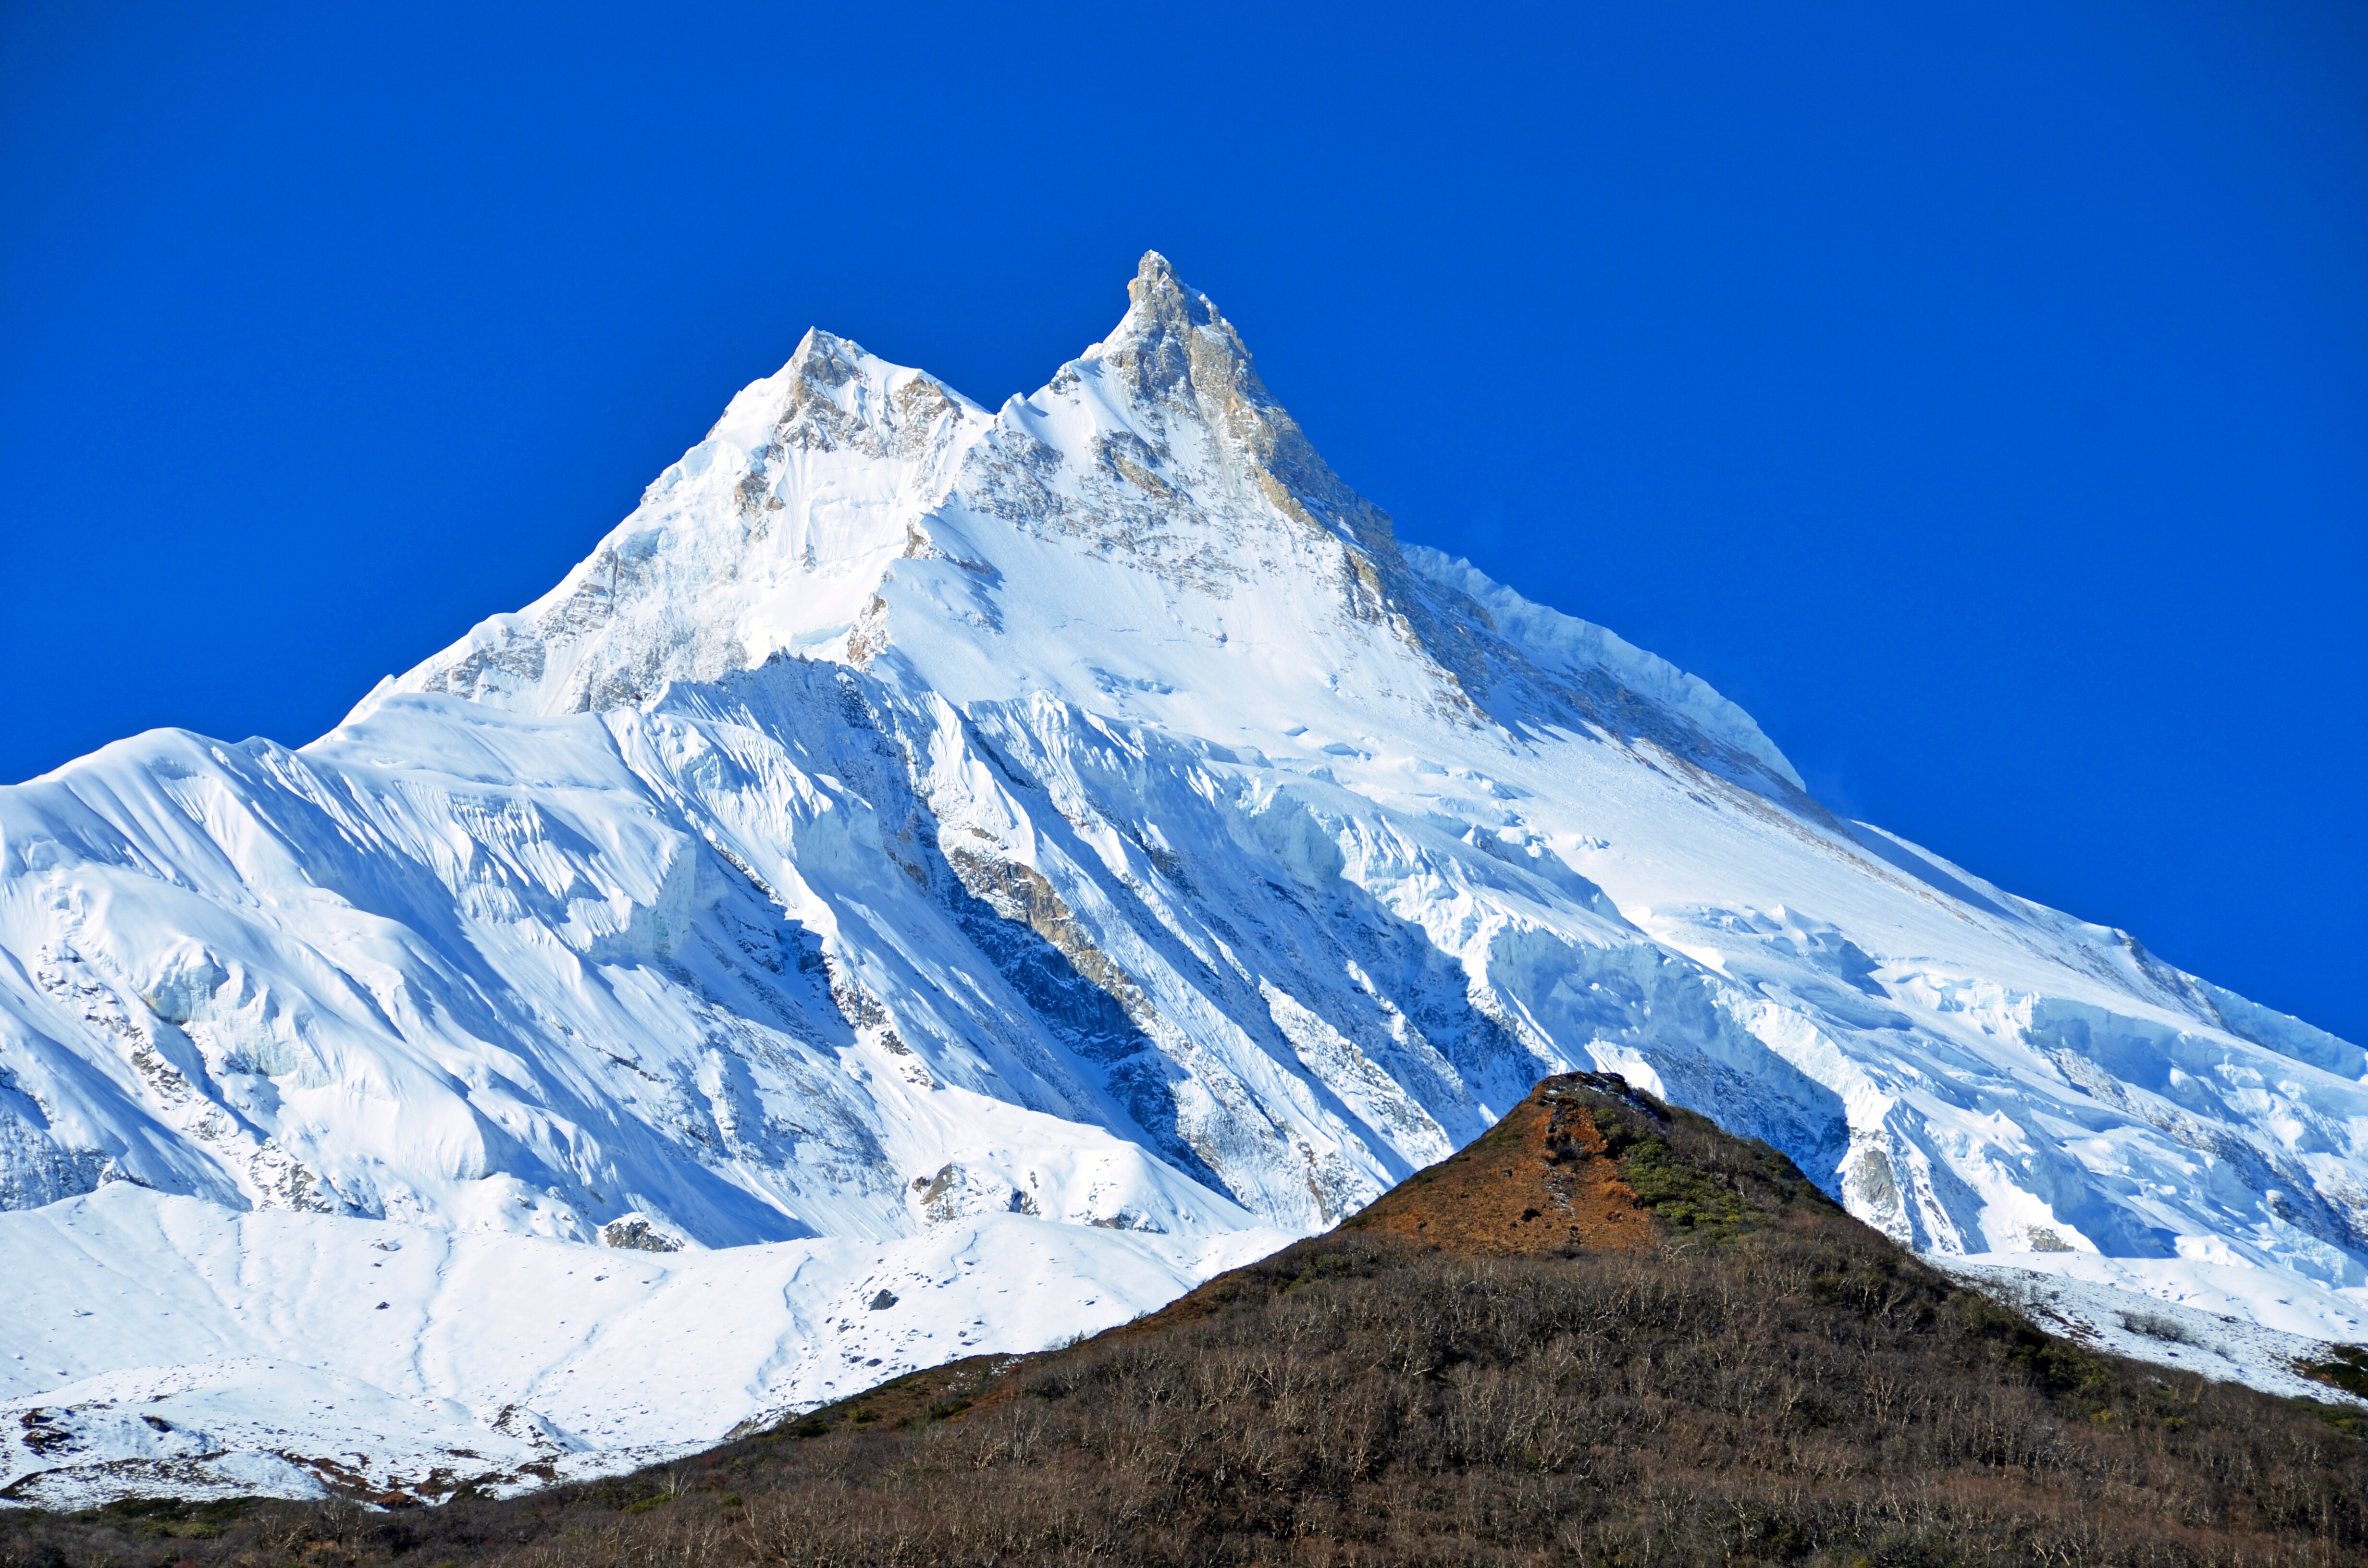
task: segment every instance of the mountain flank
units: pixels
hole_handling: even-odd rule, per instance
[[[1600,1074],[1551,1077],[1487,1134],[1326,1233],[1214,1279],[1159,1312],[1074,1346],[1030,1357],[982,1357],[903,1378],[663,1469],[495,1502],[463,1493],[438,1508],[134,1501],[87,1513],[0,1519],[0,1564],[2335,1564],[2368,1562],[2368,1423],[2357,1408],[2294,1402],[2084,1350],[1943,1275],[1830,1203],[1782,1155]]]

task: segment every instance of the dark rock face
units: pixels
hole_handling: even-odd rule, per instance
[[[632,1219],[613,1222],[604,1227],[601,1233],[604,1243],[610,1247],[655,1253],[669,1253],[681,1250],[683,1244],[679,1239],[655,1229],[646,1220]]]

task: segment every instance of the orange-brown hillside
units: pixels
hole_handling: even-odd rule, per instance
[[[1453,1254],[1514,1256],[1634,1251],[1685,1234],[1727,1235],[1762,1224],[1849,1222],[1782,1155],[1762,1144],[1735,1139],[1705,1119],[1638,1093],[1615,1074],[1572,1074],[1544,1079],[1488,1132],[1451,1158],[1418,1173],[1343,1223],[1342,1231],[1376,1230],[1423,1241]]]
[[[1479,1140],[1450,1159],[1418,1173],[1348,1221],[1343,1229],[1374,1229],[1415,1238],[1457,1252],[1530,1256],[1565,1250],[1628,1251],[1653,1244],[1659,1234],[1649,1210],[1622,1175],[1614,1151],[1597,1122],[1596,1103],[1610,1085],[1577,1075],[1546,1080]]]

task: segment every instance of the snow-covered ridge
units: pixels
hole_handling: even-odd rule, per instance
[[[1459,589],[1487,611],[1495,626],[1546,668],[1564,674],[1589,666],[1600,667],[1630,690],[1661,704],[1761,762],[1796,789],[1806,789],[1796,771],[1748,713],[1704,681],[1630,643],[1609,630],[1531,601],[1492,579],[1469,562],[1424,546],[1409,545],[1403,551],[1409,564],[1433,581]]]
[[[742,389],[706,437],[650,484],[639,506],[552,590],[518,613],[494,616],[405,676],[387,678],[348,718],[362,719],[393,692],[448,692],[520,711],[551,714],[600,710],[645,699],[669,679],[712,679],[780,653],[841,657],[888,564],[918,545],[913,521],[942,496],[963,454],[987,429],[986,413],[924,372],[888,364],[842,338],[811,330],[781,369]]]
[[[150,1293],[30,1291],[9,1318],[8,1394],[60,1435],[6,1451],[26,1496],[128,1483],[141,1390],[221,1388],[231,1357],[268,1364],[211,1431],[229,1455],[401,1448],[386,1480],[472,1449],[484,1473],[521,1474],[523,1431],[584,1436],[583,1464],[689,1438],[684,1408],[753,1411],[839,1392],[871,1361],[825,1347],[888,1321],[798,1304],[853,1254],[939,1268],[951,1234],[989,1236],[965,1277],[965,1335],[898,1341],[911,1356],[1048,1336],[1058,1302],[1147,1301],[1277,1236],[1318,1229],[1478,1133],[1546,1072],[1608,1069],[1782,1149],[1865,1221],[1933,1254],[2100,1259],[2098,1277],[2173,1292],[2208,1266],[2214,1301],[2310,1301],[2328,1337],[2357,1337],[2368,1303],[2368,1085],[2359,1048],[2160,964],[2126,935],[2044,909],[1816,801],[1749,719],[1691,676],[1418,548],[1327,467],[1259,378],[1237,330],[1152,255],[1110,337],[995,412],[821,332],[727,414],[552,592],[382,685],[335,732],[300,749],[154,731],[0,795],[0,1256],[45,1281],[62,1223],[85,1224],[92,1266],[154,1274]],[[393,1226],[540,1282],[484,1353],[531,1360],[572,1264],[660,1257],[723,1318],[772,1325],[761,1347],[707,1358],[667,1404],[523,1375],[487,1410],[438,1370],[347,1358],[454,1304],[352,1240]],[[322,1330],[256,1312],[292,1268],[320,1303],[370,1294],[367,1326]],[[363,1403],[313,1403],[333,1374]]]

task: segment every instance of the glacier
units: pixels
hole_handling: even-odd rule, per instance
[[[819,330],[726,413],[557,587],[370,691],[334,732],[301,748],[152,731],[0,793],[0,1262],[20,1284],[0,1305],[0,1499],[59,1504],[134,1491],[505,1488],[645,1461],[948,1356],[1026,1349],[1126,1318],[1348,1211],[1474,1137],[1548,1072],[1610,1070],[1782,1150],[1861,1219],[1941,1260],[2088,1305],[2144,1298],[2224,1324],[2228,1373],[2284,1388],[2295,1348],[2359,1338],[2368,1310],[2368,1062],[2360,1048],[2158,961],[2132,937],[2022,900],[1897,836],[1827,811],[1751,717],[1694,676],[1419,545],[1332,472],[1262,383],[1235,329],[1153,253],[1112,335],[997,411]]]

